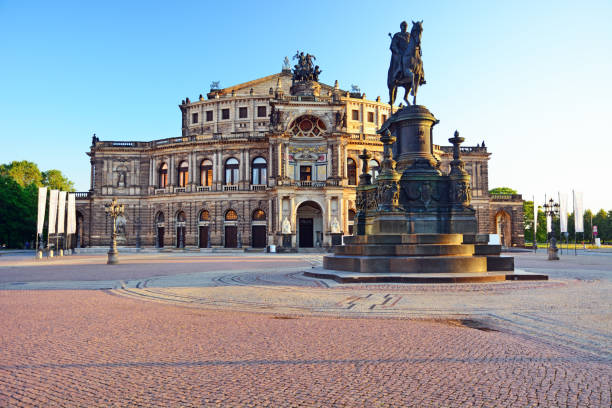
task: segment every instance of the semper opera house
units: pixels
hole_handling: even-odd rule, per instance
[[[352,235],[356,211],[355,202],[356,187],[362,166],[359,154],[366,148],[372,155],[369,165],[374,182],[382,157],[383,147],[376,132],[390,115],[391,106],[379,99],[369,100],[355,88],[352,92],[318,82],[318,71],[307,86],[299,86],[286,58],[280,73],[221,89],[214,82],[209,93],[193,101],[187,98],[179,105],[182,121],[182,136],[150,141],[105,141],[93,136],[90,150],[91,186],[89,191],[77,193],[77,247],[108,246],[113,223],[105,212],[105,206],[114,196],[126,207],[125,215],[117,220],[119,246],[159,248],[263,248],[271,244],[284,248],[317,248],[341,243],[342,235]],[[461,147],[462,158],[471,177],[472,204],[476,211],[480,233],[497,233],[505,246],[524,246],[522,199],[520,195],[489,195],[488,172],[489,153],[484,143],[471,147]],[[441,170],[449,172],[453,147],[434,145],[434,154],[441,162]]]

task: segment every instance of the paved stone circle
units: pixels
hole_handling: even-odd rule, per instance
[[[442,285],[374,284],[346,285],[304,277],[300,271],[320,265],[321,255],[199,255],[159,254],[123,256],[121,267],[103,265],[104,256],[78,256],[46,262],[15,256],[0,256],[0,406],[289,406],[353,407],[454,406],[610,406],[612,363],[612,255],[586,254],[549,263],[542,254],[518,254],[517,265],[528,271],[550,273],[551,281]]]

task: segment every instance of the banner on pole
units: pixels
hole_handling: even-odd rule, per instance
[[[552,218],[551,216],[547,214],[546,217],[546,229],[547,233],[551,233],[552,232],[552,228],[551,223],[552,222],[551,218]]]
[[[559,204],[560,226],[560,233],[564,233],[568,232],[567,223],[568,225],[567,193],[559,193]]]
[[[63,191],[60,191],[59,194],[58,206],[57,227],[57,234],[63,234],[65,229],[65,225],[66,203],[66,196],[67,192]]]
[[[59,190],[50,190],[49,205],[49,211],[48,234],[54,234],[56,229],[56,222],[58,203],[58,196]]]
[[[575,232],[584,232],[584,222],[583,218],[584,214],[583,205],[583,192],[574,192],[574,210]]]
[[[538,206],[535,200],[535,195],[533,198],[533,207],[534,225],[534,237],[536,237],[537,230],[538,216]]]
[[[42,234],[43,230],[45,215],[46,205],[47,187],[39,187],[38,200],[38,205],[37,228],[37,234]]]
[[[75,194],[73,193],[68,194],[67,215],[67,234],[76,234],[76,221],[75,198]]]

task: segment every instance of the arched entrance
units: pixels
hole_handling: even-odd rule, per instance
[[[496,225],[496,232],[500,237],[500,243],[506,247],[510,247],[512,243],[512,235],[511,216],[505,210],[501,210],[496,213],[495,219]]]
[[[163,248],[164,246],[165,218],[163,213],[159,212],[156,216],[155,220],[156,232],[156,247],[159,248]]]
[[[210,215],[208,210],[202,210],[199,215],[198,228],[199,237],[198,241],[199,245],[199,248],[210,248],[210,228],[209,230]]]
[[[305,248],[318,247],[322,246],[323,240],[323,220],[321,207],[315,201],[307,201],[299,205],[296,214],[296,216],[298,247]]]
[[[237,212],[231,209],[226,212],[225,216],[224,227],[224,232],[225,248],[238,248],[238,217]]]
[[[252,227],[251,236],[252,240],[251,245],[254,248],[262,248],[266,247],[266,215],[264,211],[260,209],[258,209],[253,212],[252,217]]]
[[[177,212],[176,221],[176,248],[185,248],[185,229],[186,217],[184,211]]]

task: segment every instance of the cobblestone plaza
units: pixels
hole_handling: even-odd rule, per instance
[[[321,254],[191,254],[187,253],[123,254],[119,265],[105,266],[105,255],[82,255],[38,261],[27,255],[1,255],[0,260],[0,350],[0,406],[362,406],[366,407],[425,406],[610,406],[612,359],[612,321],[611,317],[612,253],[589,252],[563,256],[560,262],[548,262],[543,252],[516,254],[516,266],[526,271],[548,273],[550,281],[427,285],[377,284],[350,285],[303,277],[302,271],[321,265]]]

